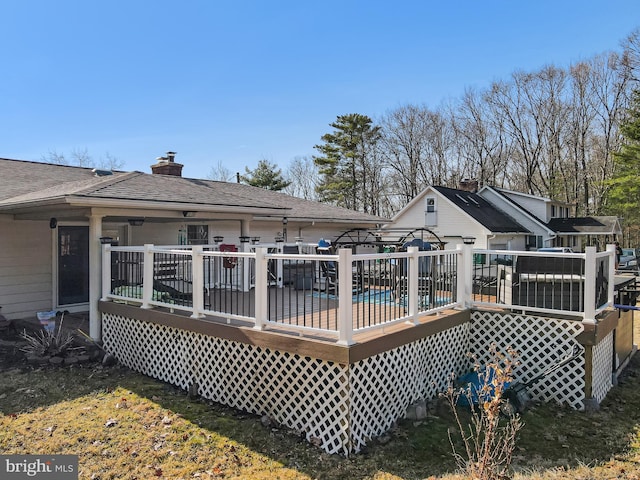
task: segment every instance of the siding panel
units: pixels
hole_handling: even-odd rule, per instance
[[[3,315],[10,319],[33,317],[39,311],[52,309],[52,236],[48,222],[24,221],[8,221],[0,220],[0,303]]]

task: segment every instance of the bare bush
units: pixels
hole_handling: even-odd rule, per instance
[[[516,354],[512,350],[506,355],[498,353],[492,345],[491,352],[492,360],[482,367],[476,362],[474,370],[477,374],[478,384],[469,384],[456,388],[452,383],[443,395],[447,401],[453,413],[464,449],[464,453],[457,451],[453,433],[449,431],[449,438],[457,464],[467,478],[478,480],[501,480],[511,478],[510,469],[518,432],[524,426],[518,414],[503,415],[507,401],[503,395],[512,380]],[[462,419],[461,404],[468,405],[470,412],[469,421]]]

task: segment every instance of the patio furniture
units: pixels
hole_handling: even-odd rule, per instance
[[[335,261],[319,261],[321,276],[320,274],[321,285],[320,289],[326,293],[337,293],[337,271]],[[321,255],[333,255],[334,253],[333,248],[330,243],[325,240],[320,240],[317,249],[317,253]]]
[[[402,303],[406,303],[408,293],[407,289],[408,285],[408,259],[404,258],[396,260],[392,265],[393,269],[392,284],[392,296],[396,302]],[[418,258],[418,275],[417,279],[418,285],[419,304],[423,306],[429,303],[429,296],[431,292],[432,276],[433,269],[431,263],[435,257],[423,257]],[[405,251],[409,246],[417,246],[420,251],[431,251],[431,244],[420,239],[414,239],[402,245],[401,251]]]
[[[514,271],[512,277],[511,300],[512,305],[560,310],[579,311],[584,310],[584,263],[581,258],[569,257],[561,257],[521,256],[516,259]]]
[[[283,261],[282,270],[282,283],[285,285],[294,285],[297,290],[308,289],[313,288],[313,283],[315,268],[313,262],[305,260],[287,260],[289,259]],[[284,245],[282,252],[284,254],[300,254],[298,245]]]

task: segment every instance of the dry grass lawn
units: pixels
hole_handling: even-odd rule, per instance
[[[391,432],[386,443],[374,442],[362,453],[349,458],[325,454],[294,433],[275,426],[264,426],[258,417],[226,408],[201,399],[193,400],[184,392],[121,367],[104,367],[98,364],[57,368],[46,367],[8,366],[0,371],[0,452],[20,454],[78,454],[81,479],[193,479],[230,478],[281,479],[393,479],[458,478],[446,430],[454,427],[452,416],[442,405],[421,423],[402,422]],[[610,393],[599,411],[592,413],[575,412],[552,405],[535,406],[523,415],[525,426],[518,440],[514,465],[517,479],[640,479],[640,355],[636,355],[618,385]]]

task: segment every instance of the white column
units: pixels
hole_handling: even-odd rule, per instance
[[[97,341],[101,341],[101,321],[98,303],[101,297],[102,289],[101,283],[102,279],[101,265],[102,265],[100,236],[102,236],[102,215],[90,215],[89,218],[89,332],[91,337]]]

